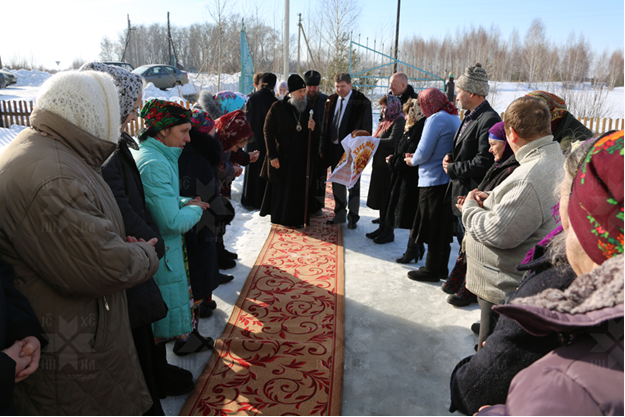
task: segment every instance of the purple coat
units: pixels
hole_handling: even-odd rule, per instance
[[[536,336],[543,336],[555,332],[561,334],[563,346],[553,351],[516,375],[511,384],[505,404],[485,408],[477,415],[624,415],[623,349],[623,254],[607,261],[598,268],[577,278],[566,291],[549,289],[536,296],[518,300],[516,304],[493,307],[497,313],[516,321],[527,331]]]

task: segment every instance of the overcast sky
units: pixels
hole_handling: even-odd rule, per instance
[[[167,0],[5,0],[0,18],[3,35],[0,45],[0,56],[5,64],[17,56],[52,69],[56,67],[55,61],[61,61],[58,68],[67,68],[75,58],[90,60],[98,59],[100,41],[105,35],[116,40],[118,32],[126,30],[128,13],[133,24],[165,23],[169,10],[171,23],[180,26],[213,21],[207,9],[209,2],[200,0],[177,1]],[[400,39],[417,35],[425,38],[442,37],[447,33],[454,34],[457,28],[496,25],[506,41],[515,26],[522,38],[533,20],[539,16],[546,26],[548,40],[564,44],[572,30],[583,34],[597,52],[624,48],[624,0],[596,0],[592,2],[576,0],[478,0],[473,2],[453,0],[441,1],[403,0],[401,6]],[[362,9],[354,39],[359,33],[363,44],[368,36],[370,41],[384,33],[391,42],[394,38],[397,2],[393,0],[361,0]],[[284,19],[284,0],[229,0],[230,11],[244,15],[257,10],[269,26],[281,27]],[[314,11],[316,2],[311,0],[290,0],[290,34],[297,34],[297,14],[301,12],[305,23],[307,19],[315,19]]]

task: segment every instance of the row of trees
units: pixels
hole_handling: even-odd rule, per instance
[[[544,23],[539,19],[535,19],[525,35],[521,36],[515,28],[506,42],[497,26],[458,29],[453,37],[449,33],[442,39],[433,37],[429,39],[417,37],[401,42],[400,50],[411,56],[426,57],[433,67],[439,68],[439,76],[446,76],[445,72],[451,72],[458,76],[462,74],[467,66],[480,62],[486,69],[490,79],[501,81],[515,81],[527,83],[532,88],[543,82],[562,81],[569,87],[587,81],[604,83],[609,88],[623,85],[623,72],[624,62],[622,49],[610,52],[606,50],[599,54],[594,51],[582,33],[571,32],[565,44],[557,44],[548,40]]]

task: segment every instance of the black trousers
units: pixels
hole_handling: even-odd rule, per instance
[[[336,223],[341,223],[345,222],[348,216],[356,222],[360,219],[359,213],[360,199],[360,177],[355,185],[348,191],[346,186],[341,184],[332,183],[333,196],[335,201],[335,207],[334,211],[335,215],[334,219]],[[330,158],[332,171],[334,171],[344,152],[342,145],[340,144],[330,144]],[[347,209],[349,209],[349,214],[347,214]]]

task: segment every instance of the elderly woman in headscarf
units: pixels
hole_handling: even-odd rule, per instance
[[[560,143],[561,149],[564,153],[569,148],[572,142],[585,140],[592,137],[593,133],[580,122],[568,111],[565,101],[556,95],[548,92],[536,90],[525,95],[539,99],[547,104],[551,114],[551,130],[554,137],[554,141]]]
[[[137,119],[142,100],[143,83],[141,77],[122,68],[94,62],[81,66],[80,71],[94,70],[110,74],[113,78],[118,94],[120,105],[121,129],[117,152],[102,165],[102,175],[112,191],[123,218],[126,235],[146,241],[156,238],[155,250],[160,260],[163,256],[165,251],[163,240],[146,204],[140,175],[129,148],[138,149],[137,142],[125,131],[130,122]],[[152,323],[164,318],[167,313],[167,307],[156,282],[151,278],[146,281],[127,290],[128,309],[134,342],[145,380],[153,402],[149,415],[163,415],[160,399],[160,395],[178,395],[190,391],[194,386],[192,374],[180,368],[167,364],[165,344],[155,345]]]
[[[503,121],[495,124],[489,131],[489,151],[494,157],[494,164],[489,168],[482,181],[477,187],[479,191],[491,191],[505,180],[519,165],[511,148],[507,142]],[[447,280],[442,286],[442,290],[446,293],[450,294],[447,299],[448,303],[458,307],[466,306],[474,302],[478,302],[476,296],[466,289],[466,255],[464,249],[461,247],[456,263]],[[465,198],[459,196],[459,201],[457,206],[460,210]]]
[[[275,93],[277,99],[282,100],[288,93],[288,86],[287,82],[283,80],[279,82],[276,86],[276,95]]]
[[[144,119],[145,129],[139,135],[140,149],[132,152],[144,186],[147,205],[160,230],[166,249],[157,273],[154,277],[161,290],[168,307],[167,317],[153,324],[154,336],[162,343],[175,338],[174,353],[184,355],[212,348],[212,339],[201,336],[197,331],[197,325],[195,305],[185,265],[184,242],[182,234],[186,233],[200,220],[202,213],[209,205],[197,197],[193,199],[180,197],[178,160],[185,145],[190,141],[191,117],[190,111],[177,104],[155,99],[146,102],[139,115]]]
[[[560,212],[566,236],[566,256],[577,277],[566,290],[549,288],[536,295],[513,300],[510,304],[494,307],[498,314],[516,321],[527,333],[545,337],[556,335],[561,342],[560,346],[518,373],[511,382],[505,404],[480,407],[479,415],[624,415],[623,354],[619,342],[622,338],[624,288],[623,231],[623,161],[623,130],[605,135],[596,141],[577,167],[571,187],[562,188],[560,202]]]
[[[445,200],[446,190],[450,179],[442,167],[443,157],[452,150],[454,136],[460,124],[457,109],[439,89],[429,88],[419,93],[418,100],[426,120],[421,140],[414,154],[406,154],[405,161],[409,166],[419,166],[419,202],[413,226],[413,237],[417,244],[422,243],[427,244],[428,248],[425,266],[417,270],[408,272],[408,277],[414,280],[435,282],[447,278],[448,272],[447,264],[450,252],[450,244],[452,236],[451,204]]]
[[[390,194],[391,173],[387,164],[387,157],[392,154],[398,141],[403,133],[406,122],[405,115],[402,111],[402,104],[398,97],[389,94],[382,97],[379,102],[381,109],[381,119],[373,136],[380,139],[379,145],[373,157],[371,178],[367,200],[367,206],[375,210],[380,210],[380,219],[385,218]],[[388,225],[384,227],[380,224],[378,229],[365,235],[369,238],[376,239],[376,243],[388,243],[394,240],[393,225]]]
[[[391,173],[389,198],[384,216],[380,218],[380,228],[384,230],[383,234],[374,239],[374,243],[385,243],[390,240],[386,235],[390,234],[394,236],[394,227],[410,229],[415,216],[418,203],[418,169],[407,165],[404,159],[406,153],[414,153],[418,146],[426,119],[422,112],[417,99],[409,99],[403,106],[403,113],[407,115],[403,134],[396,144],[393,154],[386,157],[387,164]],[[415,251],[416,247],[409,247],[404,257],[411,256],[407,252]],[[397,262],[404,263],[411,262],[400,262],[404,258],[400,258]]]

